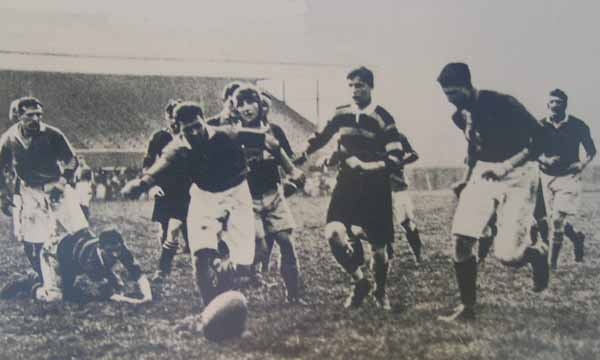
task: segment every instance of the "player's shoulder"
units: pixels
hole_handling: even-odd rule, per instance
[[[184,138],[180,136],[176,136],[163,148],[163,156],[173,156],[185,154],[190,150],[190,146],[188,142]]]
[[[152,139],[158,140],[159,139],[172,138],[172,134],[166,129],[165,128],[161,128],[152,133],[151,138]]]
[[[11,140],[16,139],[19,134],[19,125],[20,124],[16,123],[12,125],[1,135],[0,136],[0,142],[4,143]]]
[[[511,95],[504,93],[492,90],[478,90],[478,100],[486,105],[502,105],[519,106],[523,106],[519,100],[515,97]]]
[[[577,126],[583,128],[587,128],[589,127],[585,121],[580,118],[577,117],[572,115],[568,115],[568,121],[573,123]]]
[[[373,113],[377,116],[383,121],[386,126],[394,125],[395,127],[395,121],[393,117],[384,107],[380,105],[376,105],[374,109]]]
[[[56,127],[42,122],[41,127],[41,131],[49,135],[50,136],[61,137],[66,138],[65,133],[64,135],[63,131]]]
[[[334,116],[338,116],[348,114],[352,114],[353,112],[353,108],[351,104],[346,104],[338,106],[337,106],[335,110]]]

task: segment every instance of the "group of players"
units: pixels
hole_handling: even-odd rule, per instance
[[[297,167],[335,138],[337,149],[319,162],[339,169],[328,210],[324,233],[336,262],[353,278],[351,292],[343,306],[350,308],[359,307],[371,293],[380,309],[392,309],[385,291],[396,228],[402,230],[419,263],[422,246],[404,176],[404,166],[419,159],[406,137],[398,129],[392,116],[373,99],[374,75],[368,68],[358,67],[346,75],[352,94],[352,104],[338,107],[332,119],[308,141],[307,149],[295,156],[282,129],[268,120],[271,104],[269,95],[249,84],[234,82],[224,88],[222,113],[207,119],[199,103],[171,100],[164,111],[168,126],[152,135],[140,177],[128,183],[121,193],[133,199],[148,191],[155,202],[153,220],[161,224],[161,253],[153,281],[167,281],[181,236],[191,256],[195,281],[205,304],[233,286],[234,277],[260,278],[259,272],[267,269],[274,242],[281,250],[281,273],[289,303],[304,303],[300,289],[300,268],[293,238],[294,220],[286,199],[303,185],[304,175]],[[466,177],[452,187],[459,200],[453,220],[454,265],[461,303],[450,315],[439,318],[446,321],[475,319],[477,269],[493,242],[495,257],[509,266],[532,265],[535,292],[548,288],[550,264],[555,269],[564,234],[573,241],[577,261],[582,261],[584,236],[566,218],[576,212],[582,171],[597,153],[586,123],[566,113],[567,95],[559,89],[550,92],[550,116],[538,121],[514,97],[473,87],[467,64],[451,63],[443,68],[437,80],[449,102],[457,107],[451,118],[467,139]],[[0,158],[3,212],[16,214],[14,199],[19,196],[25,253],[39,276],[32,294],[39,300],[54,301],[77,294],[72,281],[82,272],[94,279],[106,279],[111,286],[113,300],[141,303],[153,300],[149,281],[115,229],[94,235],[76,200],[71,187],[78,160],[62,132],[40,121],[44,108],[36,98],[26,97],[14,101],[10,112],[17,122],[0,138]],[[122,262],[143,296],[134,298],[120,292],[124,284],[112,269],[116,262]],[[363,240],[371,244],[371,262],[366,267]],[[585,147],[586,159],[579,161],[579,145]],[[6,174],[16,174],[14,182],[6,181]],[[374,285],[366,273],[373,270]],[[479,242],[477,256],[472,249]]]

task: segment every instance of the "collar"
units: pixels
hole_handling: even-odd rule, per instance
[[[568,113],[565,113],[565,117],[561,120],[559,122],[555,122],[551,120],[550,116],[544,118],[545,121],[556,128],[558,128],[568,123],[571,117]]]
[[[358,115],[361,114],[368,114],[373,113],[378,105],[372,97],[369,105],[362,109],[359,109],[356,103],[352,103],[351,106],[352,112]]]
[[[21,123],[20,122],[16,124],[15,138],[26,148],[31,144],[32,138],[33,137],[26,137],[23,132]],[[40,122],[40,133],[45,132],[47,128],[46,124],[41,121]]]

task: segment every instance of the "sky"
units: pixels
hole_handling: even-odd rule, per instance
[[[600,43],[596,39],[600,29],[597,20],[600,4],[590,1],[529,0],[479,1],[472,0],[422,1],[293,0],[213,1],[171,0],[167,2],[150,2],[142,0],[89,2],[62,0],[43,2],[23,0],[0,0],[0,17],[4,30],[0,35],[0,68],[37,70],[160,74],[258,76],[273,79],[274,84],[287,78],[286,96],[300,108],[314,100],[314,82],[319,79],[322,122],[336,105],[349,102],[344,80],[345,71],[356,65],[364,64],[375,69],[375,94],[377,101],[394,115],[400,129],[410,137],[424,164],[459,163],[464,153],[464,139],[451,123],[450,116],[453,109],[446,101],[435,80],[441,68],[449,61],[466,61],[471,67],[474,85],[481,88],[498,90],[516,96],[537,118],[545,115],[548,91],[559,86],[570,95],[569,111],[587,121],[594,133],[600,131],[595,90],[600,81]],[[72,58],[32,55],[32,53],[57,53],[83,56]]]

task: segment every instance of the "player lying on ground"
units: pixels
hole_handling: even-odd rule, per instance
[[[75,190],[72,186],[74,174],[79,164],[68,141],[61,131],[41,121],[43,114],[43,104],[35,97],[23,97],[14,101],[11,106],[11,118],[19,120],[0,136],[0,195],[1,207],[4,213],[11,213],[14,206],[13,200],[14,192],[7,184],[5,177],[6,172],[16,175],[21,203],[16,214],[20,215],[20,237],[24,242],[25,253],[35,271],[40,275],[40,253],[43,246],[48,254],[56,254],[58,243],[62,237],[61,233],[63,228],[69,234],[88,227],[88,223],[79,204],[79,199]]]
[[[135,304],[141,304],[152,300],[152,294],[149,282],[139,266],[126,246],[120,233],[114,230],[104,231],[97,237],[88,230],[84,229],[72,235],[68,235],[62,239],[58,247],[57,258],[58,267],[54,267],[54,262],[49,262],[47,254],[42,249],[42,261],[43,283],[39,283],[34,286],[32,292],[37,300],[48,302],[60,301],[64,299],[77,300],[83,295],[73,286],[78,275],[86,275],[90,279],[97,282],[106,281],[110,294],[110,300]],[[124,283],[114,270],[116,263],[121,263],[128,273],[130,279],[136,283],[142,298],[129,297],[123,294]]]
[[[160,223],[161,233],[160,241],[161,247],[158,269],[152,277],[152,281],[162,281],[170,274],[174,257],[179,247],[178,239],[181,234],[185,243],[184,247],[188,249],[187,229],[186,220],[189,204],[189,191],[191,183],[188,176],[184,173],[172,172],[158,177],[156,183],[149,191],[150,198],[154,199],[154,206],[151,220]],[[165,148],[179,132],[179,128],[173,117],[173,111],[177,104],[181,103],[181,100],[170,100],[166,107],[164,116],[168,126],[154,133],[149,143],[146,155],[143,160],[143,171],[149,169],[163,154]]]
[[[269,261],[270,251],[275,241],[281,250],[281,274],[287,290],[287,301],[292,302],[300,302],[299,285],[299,267],[292,232],[295,226],[293,218],[282,189],[279,168],[281,160],[260,147],[245,146],[244,149],[249,166],[248,181],[254,205],[254,212],[256,220],[257,256],[255,260],[255,266]],[[289,157],[293,155],[289,142],[283,130],[278,126],[267,121],[265,112],[268,106],[258,90],[253,85],[242,85],[235,92],[232,98],[236,112],[239,116],[243,127],[260,130],[271,133]]]
[[[393,118],[385,109],[374,102],[371,95],[374,84],[373,73],[363,66],[350,72],[347,76],[348,84],[352,91],[353,104],[338,107],[334,116],[326,125],[323,130],[310,139],[306,154],[310,154],[325,146],[335,134],[339,134],[339,144],[346,149],[348,156],[340,164],[336,185],[329,205],[325,235],[329,242],[333,254],[338,263],[351,275],[354,282],[352,292],[345,303],[345,307],[359,307],[371,290],[371,285],[360,267],[364,264],[364,255],[360,236],[365,233],[373,252],[376,289],[373,293],[377,304],[387,310],[391,308],[385,289],[389,265],[386,250],[387,245],[393,241],[394,233],[390,184],[390,173],[399,167],[404,156],[399,134]],[[380,154],[385,154],[383,160]]]
[[[451,119],[463,132],[468,144],[468,169],[465,180],[455,190],[460,196],[453,220],[452,237],[455,246],[454,266],[462,303],[451,316],[439,318],[446,321],[475,319],[477,262],[472,249],[477,240],[487,235],[483,233],[496,215],[497,232],[494,247],[495,256],[507,265],[518,266],[531,262],[534,279],[534,291],[543,291],[548,285],[547,250],[542,246],[532,248],[529,238],[529,223],[533,209],[537,185],[535,164],[528,161],[537,158],[542,128],[533,116],[513,97],[486,90],[477,90],[472,86],[468,65],[461,63],[450,63],[443,68],[437,79],[449,102],[457,107]]]
[[[181,133],[163,150],[163,156],[138,179],[133,180],[126,185],[122,191],[124,196],[136,198],[155,184],[157,177],[172,172],[180,172],[189,176],[193,182],[190,192],[190,205],[187,219],[190,251],[192,256],[195,279],[203,300],[206,305],[218,294],[230,289],[232,285],[232,276],[239,270],[247,269],[253,263],[255,247],[254,235],[255,231],[251,197],[247,181],[247,164],[241,145],[261,146],[272,152],[280,152],[278,144],[270,134],[231,126],[214,127],[206,124],[201,107],[197,103],[183,102],[174,109],[174,117],[180,128]],[[227,247],[227,258],[224,258],[219,246],[221,240]],[[223,231],[223,217],[227,218],[225,222],[227,231]]]

